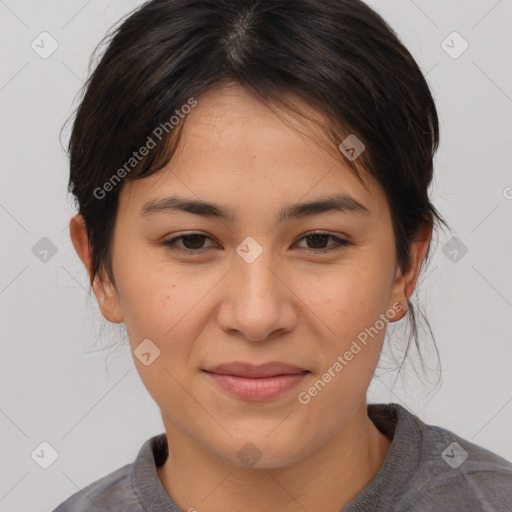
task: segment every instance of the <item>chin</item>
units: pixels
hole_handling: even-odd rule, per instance
[[[212,451],[225,461],[240,468],[253,469],[275,469],[289,466],[306,457],[317,449],[318,438],[315,443],[308,444],[303,436],[294,434],[284,429],[278,434],[276,429],[275,422],[272,427],[260,430],[258,435],[238,435],[233,439],[229,439],[227,446],[211,446]]]

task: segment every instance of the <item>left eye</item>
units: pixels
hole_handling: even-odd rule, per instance
[[[161,245],[165,246],[172,250],[189,254],[202,254],[207,249],[203,247],[204,241],[211,238],[200,233],[191,233],[193,234],[180,235],[169,240],[162,241]],[[334,240],[335,243],[328,248],[320,247],[306,249],[305,252],[314,254],[321,253],[326,253],[331,251],[340,249],[342,246],[351,245],[347,240],[341,239],[330,233],[312,233],[300,238],[299,241],[305,240],[314,245],[322,245],[330,239]],[[184,248],[177,245],[178,241],[182,243]]]
[[[351,243],[346,240],[338,238],[337,236],[327,233],[312,233],[303,237],[298,241],[304,240],[308,240],[314,244],[312,245],[323,245],[322,241],[326,241],[331,238],[335,243],[328,248],[313,248],[313,250],[308,250],[305,252],[312,253],[324,253],[339,249],[347,245],[351,245]]]

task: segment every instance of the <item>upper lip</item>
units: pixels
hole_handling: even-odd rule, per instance
[[[299,374],[307,372],[309,370],[281,362],[270,362],[258,365],[242,362],[232,362],[205,369],[208,372],[218,374],[239,376],[243,377],[258,378],[271,377],[273,376]]]

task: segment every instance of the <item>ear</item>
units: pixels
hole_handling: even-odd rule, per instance
[[[109,321],[113,323],[120,323],[124,321],[116,289],[114,285],[107,279],[101,279],[97,275],[92,286],[102,315]],[[79,213],[70,219],[70,235],[74,248],[87,270],[89,277],[91,274],[91,251],[84,219]]]
[[[403,274],[400,269],[397,269],[397,274],[392,288],[391,299],[391,304],[401,303],[403,314],[395,316],[391,321],[397,321],[404,317],[408,309],[407,302],[412,295],[416,286],[422,263],[426,253],[431,238],[432,230],[432,223],[424,222],[411,243],[409,265]]]

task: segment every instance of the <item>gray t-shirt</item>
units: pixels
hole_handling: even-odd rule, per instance
[[[460,437],[446,429],[426,424],[399,404],[368,404],[368,415],[380,431],[392,439],[389,451],[382,466],[372,481],[339,512],[346,512],[507,512],[512,512],[512,463],[497,455]],[[156,468],[164,463],[168,455],[167,436],[163,433],[146,440],[134,462],[126,465],[92,483],[69,498],[52,512],[186,512],[179,508],[168,494],[159,479]]]

